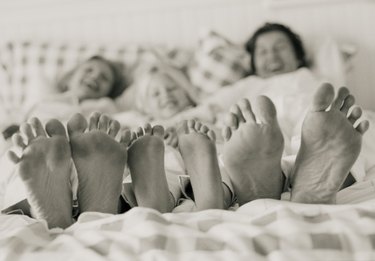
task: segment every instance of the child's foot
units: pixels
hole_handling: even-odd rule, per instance
[[[110,119],[106,116],[95,112],[89,119],[89,124],[81,114],[77,114],[72,117],[67,124],[70,140],[73,160],[76,167],[79,181],[78,192],[78,199],[79,207],[81,212],[92,211],[115,214],[117,213],[122,186],[123,174],[127,158],[126,147],[114,139],[120,128],[119,122]]]
[[[197,121],[189,120],[182,123],[178,130],[178,139],[179,149],[183,158],[187,172],[191,178],[191,182],[194,194],[195,204],[195,208],[197,211],[207,209],[211,209],[215,208],[223,210],[224,204],[222,182],[217,156],[215,141],[216,140],[215,133],[206,126]]]
[[[70,181],[71,167],[72,169],[70,148],[64,127],[58,120],[50,120],[46,125],[45,131],[39,119],[33,118],[30,124],[26,123],[22,125],[20,131],[27,141],[27,145],[25,144],[21,135],[17,134],[13,136],[13,143],[22,149],[22,156],[18,157],[14,152],[10,151],[9,154],[10,159],[17,165],[17,171],[25,185],[27,194],[27,199],[31,207],[32,215],[36,218],[46,220],[50,228],[57,227],[66,228],[72,224],[72,195]]]
[[[223,149],[223,158],[225,166],[229,173],[239,204],[241,205],[258,198],[269,198],[280,199],[283,185],[283,176],[281,168],[281,158],[284,146],[284,140],[277,121],[276,114],[276,110],[273,103],[268,97],[262,96],[257,98],[258,112],[255,117],[249,101],[245,99],[241,101],[231,109],[226,122],[227,127],[223,128],[223,135],[226,142]]]
[[[151,127],[151,124],[146,124],[142,130],[142,128],[138,128],[136,136],[128,150],[128,164],[131,174],[134,193],[137,201],[138,206],[153,208],[163,213],[172,211],[174,204],[174,200],[169,190],[164,167],[164,128],[161,126],[157,126]]]
[[[305,118],[302,129],[301,146],[299,150],[291,178],[292,192],[292,201],[306,203],[334,203],[336,198],[336,194],[342,185],[352,166],[358,157],[361,147],[362,134],[367,130],[369,125],[368,121],[361,121],[357,127],[352,126],[359,118],[362,112],[360,108],[354,108],[350,115],[347,116],[348,110],[354,103],[354,97],[350,94],[348,89],[344,87],[339,90],[337,98],[334,101],[334,88],[329,84],[323,84],[316,93],[313,101],[312,108]]]

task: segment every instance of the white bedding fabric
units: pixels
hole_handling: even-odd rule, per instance
[[[145,208],[134,208],[124,214],[114,215],[95,213],[86,213],[80,216],[77,223],[65,230],[58,229],[48,230],[45,222],[18,215],[8,216],[0,215],[0,260],[151,260],[283,260],[287,261],[300,260],[312,261],[323,260],[351,260],[356,261],[375,260],[375,208],[374,201],[358,205],[334,206],[296,204],[287,202],[263,199],[251,202],[234,211],[210,210],[194,213],[164,214]]]

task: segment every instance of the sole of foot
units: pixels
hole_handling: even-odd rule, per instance
[[[21,178],[26,187],[27,199],[31,207],[31,212],[33,217],[46,220],[50,228],[57,227],[66,228],[72,224],[72,194],[70,184],[70,177],[72,168],[70,147],[64,127],[58,120],[51,120],[47,123],[45,128],[37,118],[32,118],[30,122],[22,124],[20,128],[20,134],[13,135],[13,142],[15,146],[21,148],[22,154],[20,157],[12,151],[9,152],[9,157],[17,166],[17,172]]]
[[[162,213],[171,212],[175,204],[175,200],[171,194],[167,182],[164,164],[164,155],[165,151],[164,142],[164,128],[161,126],[151,126],[150,124],[146,124],[143,128],[139,127],[136,132],[132,134],[132,139],[131,144],[128,150],[128,164],[132,179],[133,188],[138,206],[152,208],[157,210]]]
[[[190,121],[185,121],[178,127],[178,146],[184,162],[187,172],[190,177],[195,201],[195,210],[198,211],[206,209],[224,209],[224,199],[222,183],[215,142],[216,138],[215,133],[206,126],[195,120],[188,120]]]
[[[257,112],[255,114],[248,99],[242,100],[231,108],[226,120],[226,126],[223,130],[223,137],[225,141],[223,149],[223,160],[232,182],[239,204],[241,205],[253,200],[261,198],[267,198],[280,199],[284,180],[281,168],[281,158],[284,146],[284,140],[277,120],[275,107],[271,100],[265,96],[258,96],[256,103]]]
[[[292,194],[291,200],[294,202],[306,203],[327,204],[335,203],[337,193],[342,186],[359,154],[361,148],[362,136],[369,127],[368,121],[358,121],[362,113],[360,108],[356,107],[348,113],[350,109],[354,104],[354,98],[350,93],[348,89],[344,87],[340,88],[336,98],[333,86],[329,84],[324,84],[316,91],[310,111],[306,115],[302,128],[301,145],[296,160],[294,169],[291,176]]]
[[[92,211],[107,213],[116,214],[118,210],[119,198],[121,194],[123,175],[127,159],[127,155],[126,146],[115,140],[115,138],[120,128],[120,124],[106,116],[99,113],[94,113],[89,118],[89,122],[80,114],[74,115],[69,121],[67,125],[70,140],[72,156],[77,172],[79,182],[78,191],[78,203],[81,212]]]

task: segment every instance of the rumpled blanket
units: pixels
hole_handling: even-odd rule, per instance
[[[18,215],[0,215],[0,260],[170,260],[311,260],[375,260],[375,203],[371,201],[357,205],[308,205],[268,199],[259,199],[242,206],[235,211],[209,210],[194,213],[162,214],[154,210],[136,207],[124,214],[116,215],[103,214],[92,212],[82,214],[76,223],[65,230],[57,229],[48,230],[45,222]]]

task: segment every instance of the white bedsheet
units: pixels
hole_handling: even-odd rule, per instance
[[[235,211],[211,210],[194,213],[164,214],[145,208],[134,208],[124,214],[118,215],[101,214],[92,212],[81,215],[77,223],[65,230],[58,229],[48,230],[45,222],[18,215],[10,216],[0,215],[0,260],[162,260],[309,260],[313,261],[322,260],[375,260],[375,205],[372,201],[359,205],[333,206],[298,204],[272,200],[256,200],[241,207]]]

